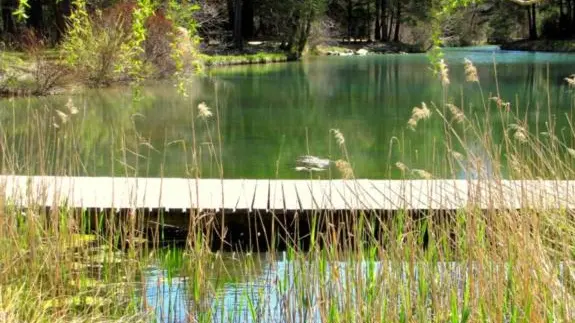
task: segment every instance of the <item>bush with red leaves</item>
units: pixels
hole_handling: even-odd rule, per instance
[[[147,32],[146,38],[143,44],[144,52],[143,60],[155,67],[156,77],[163,77],[171,75],[175,70],[175,63],[171,57],[172,47],[171,45],[174,40],[175,29],[173,22],[166,18],[163,10],[159,9],[145,21],[145,25]],[[99,23],[105,27],[116,28],[120,26],[128,35],[131,31],[132,25],[132,15],[137,5],[134,1],[129,1],[116,4],[104,10],[102,13]]]

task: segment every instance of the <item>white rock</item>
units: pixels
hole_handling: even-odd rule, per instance
[[[366,56],[368,54],[368,50],[367,50],[363,48],[361,49],[360,49],[356,51],[356,55],[362,56]]]

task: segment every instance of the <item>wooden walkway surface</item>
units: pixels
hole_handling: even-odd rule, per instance
[[[573,209],[575,205],[575,181],[477,181],[455,180],[370,180],[366,179],[348,180],[259,180],[225,179],[138,178],[25,176],[0,175],[0,196],[5,198],[5,203],[13,203],[19,206],[40,205],[49,207],[59,204],[77,208],[118,209],[144,208],[148,209],[181,210],[197,209],[201,210],[260,211],[359,210],[442,209],[457,209],[470,206],[484,208],[562,208]]]

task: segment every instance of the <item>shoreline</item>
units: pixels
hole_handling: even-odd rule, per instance
[[[248,45],[246,50],[239,52],[222,50],[214,52],[204,51],[197,56],[196,63],[207,69],[247,65],[262,65],[293,62],[301,60],[290,57],[286,52],[274,50],[267,46],[258,46]],[[338,56],[357,56],[424,53],[425,52],[416,46],[407,44],[389,42],[385,43],[379,42],[332,42],[331,44],[323,43],[307,51],[304,56],[311,57]],[[88,89],[92,87],[77,84],[73,81],[67,81],[45,93],[35,93],[30,87],[31,83],[28,75],[23,71],[15,77],[22,82],[8,87],[0,88],[0,99],[23,97],[37,97],[57,95],[64,95],[70,92],[70,88],[78,89],[78,87]],[[555,53],[575,53],[575,40],[521,40],[499,45],[500,50]],[[16,55],[20,58],[18,64],[10,67],[14,70],[22,70],[19,65],[28,64],[33,64],[33,62],[28,63],[23,52],[8,52],[8,55]],[[126,84],[125,80],[111,83],[111,87],[117,84]],[[157,81],[161,79],[151,77],[145,81]]]
[[[545,40],[521,40],[503,44],[500,45],[501,50],[521,51],[532,52],[560,53],[575,53],[575,40]]]
[[[247,43],[243,51],[228,50],[220,48],[206,48],[191,62],[198,64],[207,69],[247,65],[261,65],[294,62],[301,60],[290,56],[287,52],[281,51],[260,42]],[[67,80],[47,91],[38,94],[34,88],[34,83],[31,66],[35,64],[32,57],[27,57],[24,52],[6,52],[2,54],[19,59],[12,60],[13,64],[8,64],[5,70],[11,70],[12,75],[6,73],[13,83],[3,87],[0,83],[0,99],[27,97],[38,97],[58,95],[64,95],[70,92],[69,88],[81,88],[92,89],[90,86]],[[313,57],[334,55],[345,56],[357,55],[361,56],[370,55],[400,54],[417,53],[414,46],[398,43],[354,42],[350,43],[337,43],[336,47],[323,44],[319,45],[314,49],[307,52],[304,56]],[[126,84],[126,80],[111,82],[110,86]],[[151,77],[145,81],[156,81],[162,79]],[[56,59],[51,48],[48,52],[52,54],[49,59]]]

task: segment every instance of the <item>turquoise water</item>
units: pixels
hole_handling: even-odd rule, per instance
[[[71,97],[80,112],[70,117],[66,125],[57,129],[51,125],[59,122],[55,109],[66,111],[67,96],[0,101],[0,120],[9,139],[15,141],[10,150],[21,171],[31,170],[37,173],[63,173],[95,176],[122,175],[181,177],[195,174],[193,155],[194,137],[202,177],[219,177],[220,155],[224,178],[307,178],[310,174],[294,171],[294,162],[299,155],[309,154],[334,159],[343,157],[329,130],[337,128],[345,135],[347,152],[358,178],[395,178],[400,174],[393,166],[398,160],[413,168],[419,168],[441,173],[441,167],[431,161],[433,154],[443,149],[444,128],[437,114],[420,124],[415,132],[406,128],[413,107],[425,102],[431,109],[442,102],[442,86],[431,72],[428,58],[425,54],[354,57],[317,57],[294,63],[232,67],[210,70],[209,75],[195,77],[188,86],[188,97],[181,96],[172,82],[152,84],[144,88],[142,100],[133,103],[130,88],[116,88],[87,91]],[[528,118],[531,126],[538,120],[541,125],[551,116],[557,117],[559,125],[565,125],[564,114],[570,112],[573,105],[573,95],[566,86],[565,77],[575,72],[575,54],[532,53],[501,51],[494,47],[448,49],[445,56],[451,80],[446,99],[460,106],[463,101],[466,111],[481,119],[485,114],[477,85],[464,82],[463,60],[466,56],[477,65],[485,97],[495,96],[498,86],[503,99],[511,103],[511,109]],[[197,104],[205,101],[215,115],[207,123],[197,117]],[[490,135],[497,141],[503,136],[500,128]],[[498,84],[495,80],[494,60],[497,64]],[[497,116],[490,121],[496,126],[500,121]],[[41,121],[34,123],[33,110]],[[317,176],[340,176],[336,172]],[[37,137],[46,142],[39,146]]]

